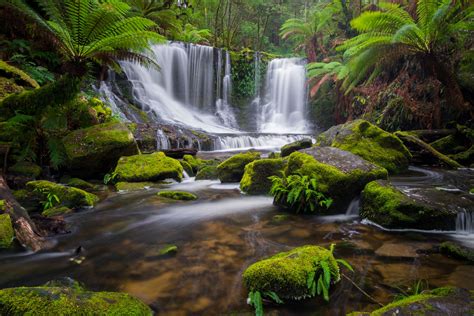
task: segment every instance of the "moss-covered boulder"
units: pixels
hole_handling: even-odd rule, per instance
[[[408,191],[403,191],[395,187],[388,181],[375,181],[368,184],[362,192],[362,199],[360,215],[364,218],[383,226],[387,228],[408,228],[434,230],[454,230],[457,216],[459,212],[474,211],[474,198],[467,193],[456,193],[437,190],[436,188],[414,188]]]
[[[312,147],[313,143],[314,142],[310,139],[302,139],[289,144],[285,145],[281,148],[281,157],[285,157],[290,155],[292,153],[299,150],[308,148]]]
[[[240,189],[244,192],[253,195],[264,194],[268,194],[271,188],[272,183],[269,177],[274,176],[280,176],[283,174],[283,170],[286,164],[282,159],[263,159],[259,160],[256,160],[250,163],[245,166],[245,172],[240,183]]]
[[[59,206],[65,206],[69,208],[73,208],[89,207],[93,206],[97,203],[99,199],[96,195],[92,194],[80,189],[66,186],[48,181],[44,180],[37,181],[32,181],[27,183],[26,187],[28,191],[34,195],[37,199],[41,201],[45,201],[49,192],[57,196],[59,200]]]
[[[346,151],[332,147],[315,147],[299,152],[295,152],[289,156],[286,172],[287,176],[294,174],[306,175],[317,180],[319,186],[319,190],[334,201],[329,210],[340,210],[341,207],[345,207],[353,198],[361,192],[367,183],[377,179],[386,179],[388,175],[386,170],[367,161],[358,156]]]
[[[68,186],[77,188],[88,191],[95,190],[96,188],[96,186],[95,185],[91,183],[86,181],[79,178],[70,178],[64,183],[68,185]]]
[[[188,201],[197,200],[198,198],[196,195],[188,192],[182,191],[159,191],[161,192],[157,192],[158,196],[173,200]]]
[[[196,175],[196,180],[214,180],[218,179],[218,177],[217,166],[206,166],[202,168],[201,168]]]
[[[25,176],[29,178],[35,179],[39,177],[40,176],[42,172],[42,168],[36,164],[31,162],[23,161],[21,161],[8,168],[8,172],[11,174],[16,175]]]
[[[152,187],[156,186],[158,184],[151,182],[119,182],[115,184],[115,187],[117,191],[129,191],[127,192],[135,191],[139,191]]]
[[[390,173],[395,173],[403,171],[407,169],[411,156],[409,151],[398,137],[381,129],[378,127],[364,120],[356,120],[345,124],[334,126],[319,136],[317,144],[321,146],[330,146],[339,148],[353,153],[363,158],[368,161],[387,169]]]
[[[54,207],[43,211],[41,214],[42,216],[46,217],[50,217],[61,216],[69,214],[73,212],[73,210],[68,207],[64,206],[57,206],[59,207]]]
[[[436,289],[416,295],[406,297],[406,298],[396,301],[370,313],[364,312],[354,312],[348,315],[355,316],[367,315],[371,316],[416,315],[448,315],[457,316],[472,315],[474,304],[474,293],[465,289],[447,287]]]
[[[289,251],[280,253],[266,259],[257,262],[248,267],[243,274],[244,284],[249,291],[259,291],[262,293],[271,291],[276,293],[282,299],[300,299],[312,296],[307,284],[308,276],[318,268],[320,268],[320,262],[323,260],[328,262],[334,282],[338,282],[340,278],[339,269],[337,263],[331,252],[324,248],[316,246],[302,246]]]
[[[240,182],[244,174],[246,165],[256,160],[260,159],[260,152],[248,152],[246,153],[237,154],[224,161],[217,166],[218,177],[222,183],[236,182]]]
[[[14,231],[11,219],[9,214],[0,214],[0,249],[10,248],[12,245],[14,237]]]
[[[465,151],[453,155],[449,155],[450,158],[453,159],[464,166],[471,167],[474,165],[474,145]]]
[[[196,158],[195,156],[189,155],[184,155],[183,157],[183,161],[190,165],[192,169],[193,173],[195,173],[198,171],[201,164],[201,163],[200,159]]]
[[[474,263],[474,250],[455,243],[447,241],[448,242],[444,242],[440,245],[440,249],[441,253],[454,258],[467,261]]]
[[[117,164],[115,171],[120,181],[131,182],[141,182],[156,181],[168,179],[174,179],[178,181],[182,181],[183,172],[183,168],[178,160],[168,157],[163,152],[155,152],[157,153],[129,156],[120,158]]]
[[[116,164],[120,157],[134,155],[138,153],[138,149],[136,143],[132,134],[125,124],[113,122],[97,125],[87,128],[74,131],[63,138],[64,147],[69,161],[68,163],[71,173],[79,175],[86,178],[109,172]]]
[[[184,172],[186,172],[187,175],[191,177],[194,176],[194,171],[192,167],[187,161],[181,160],[180,159],[180,163],[183,168]]]
[[[141,301],[125,293],[109,292],[93,292],[85,289],[75,282],[70,284],[65,284],[53,282],[42,286],[9,288],[0,290],[0,314],[3,315],[153,315],[151,309]]]

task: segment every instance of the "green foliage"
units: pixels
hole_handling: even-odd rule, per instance
[[[267,298],[278,304],[282,304],[284,303],[278,296],[275,292],[271,291],[266,291],[262,293],[260,291],[256,290],[254,291],[250,291],[247,300],[248,304],[254,307],[256,316],[262,316],[264,315],[263,310],[263,298]]]
[[[416,280],[413,284],[409,286],[405,289],[398,287],[398,289],[400,293],[394,296],[394,302],[402,300],[414,295],[419,295],[426,291],[429,291],[429,283],[425,280]]]
[[[38,82],[29,75],[20,69],[14,66],[8,64],[2,60],[0,60],[0,73],[4,73],[6,76],[10,76],[17,80],[21,81],[25,83],[34,88],[38,88],[39,87]]]
[[[283,177],[273,176],[269,178],[272,182],[272,187],[270,193],[274,196],[274,200],[279,204],[286,204],[297,213],[303,212],[304,213],[315,213],[319,207],[329,208],[334,201],[330,198],[326,197],[320,190],[316,179],[305,175],[294,174],[287,177]]]
[[[103,183],[106,185],[111,184],[116,184],[119,179],[119,174],[114,171],[115,172],[108,173],[104,175]]]
[[[191,43],[208,43],[209,40],[212,35],[210,30],[206,29],[198,29],[194,26],[191,24],[186,24],[180,34],[176,36],[176,39],[184,42]]]
[[[36,192],[43,196],[44,200],[40,201],[40,203],[43,207],[44,212],[45,211],[50,209],[53,208],[61,203],[60,199],[57,194],[56,194],[52,192],[47,188],[43,187],[38,187],[34,189],[34,192]]]
[[[55,80],[54,74],[50,72],[47,68],[38,65],[34,62],[27,59],[27,56],[20,54],[15,54],[9,58],[11,59],[9,61],[21,66],[19,67],[24,71],[40,85],[43,85],[49,82],[51,82]]]

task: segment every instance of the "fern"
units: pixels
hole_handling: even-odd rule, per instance
[[[259,291],[250,291],[247,300],[248,304],[254,307],[256,316],[263,316],[263,298],[265,297],[269,299],[278,304],[282,304],[284,303],[275,292],[271,291],[266,291],[262,293]]]

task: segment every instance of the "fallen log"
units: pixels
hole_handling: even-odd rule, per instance
[[[191,148],[187,148],[183,149],[177,149],[161,150],[164,152],[166,156],[177,159],[181,159],[185,156],[183,155],[190,155],[194,156],[197,154],[198,150]]]
[[[415,136],[424,141],[428,143],[430,143],[434,141],[447,136],[456,134],[458,130],[454,129],[435,129],[433,130],[419,130],[403,131],[405,132]]]

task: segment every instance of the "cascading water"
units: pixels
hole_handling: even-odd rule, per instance
[[[306,76],[305,64],[304,60],[297,58],[274,59],[269,63],[266,78],[266,94],[264,102],[261,106],[258,125],[259,132],[270,133],[299,133],[301,134],[309,132],[309,125],[305,118],[307,101]]]
[[[230,97],[232,93],[231,63],[229,51],[226,51],[225,58],[224,75],[221,84],[218,84],[218,96],[222,96],[216,102],[216,114],[223,123],[227,126],[234,128],[238,128],[234,113],[230,104]],[[222,52],[220,49],[218,52],[218,63],[217,67],[218,71],[218,80],[221,76],[222,62]]]
[[[468,211],[462,211],[457,214],[456,225],[456,233],[461,234],[474,234],[474,215],[472,212]]]

